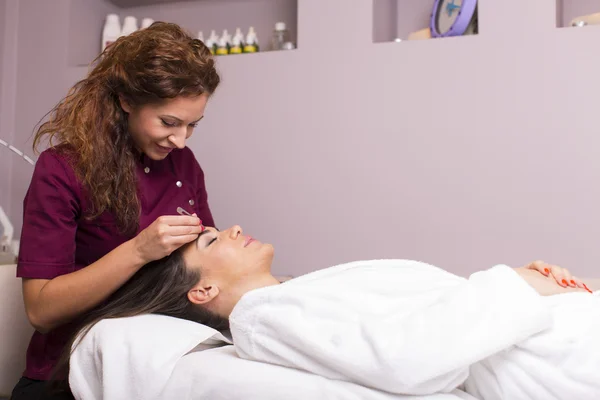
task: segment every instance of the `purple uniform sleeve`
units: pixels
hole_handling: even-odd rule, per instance
[[[17,271],[17,276],[25,278],[50,279],[73,271],[74,267],[76,242],[75,238],[78,217],[80,213],[80,194],[79,187],[72,168],[68,164],[65,159],[53,151],[47,150],[41,154],[36,164],[32,179],[24,201],[24,212]]]

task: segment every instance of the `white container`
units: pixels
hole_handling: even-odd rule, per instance
[[[155,21],[151,18],[143,18],[141,24],[140,29],[144,29],[149,27]]]
[[[283,50],[286,43],[290,41],[289,37],[289,33],[284,22],[277,22],[275,25],[275,29],[272,36],[271,47],[272,50]]]
[[[203,42],[205,42],[204,36],[202,31],[199,31],[197,37],[197,39]]]
[[[123,27],[121,32],[121,36],[126,36],[138,30],[137,24],[137,20],[135,17],[131,16],[126,16],[124,20]]]
[[[243,44],[244,40],[244,35],[241,29],[241,28],[237,27],[236,30],[234,37],[232,40],[234,41],[238,41],[241,44]]]
[[[107,47],[114,42],[120,37],[121,33],[121,27],[119,17],[117,14],[108,14],[106,18],[105,24],[103,29],[102,42],[102,52]]]

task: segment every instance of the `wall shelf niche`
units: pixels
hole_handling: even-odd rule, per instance
[[[225,29],[233,36],[238,26],[245,36],[252,25],[257,33],[261,52],[269,51],[272,33],[276,22],[285,22],[292,42],[297,46],[298,16],[298,0],[73,0],[71,16],[68,61],[69,66],[80,66],[87,65],[101,52],[102,32],[107,14],[112,13],[118,14],[122,23],[126,16],[136,16],[139,25],[143,18],[151,18],[156,21],[174,22],[180,25],[196,37],[200,30],[207,39],[213,29],[220,37]],[[232,57],[227,55],[222,57]]]
[[[596,0],[556,0],[556,25],[558,28],[569,27],[583,27],[600,25],[600,1]]]
[[[477,34],[478,28],[476,0],[427,0],[423,1],[405,0],[373,0],[373,42],[375,43],[410,40],[435,39],[440,39],[431,29],[431,20],[434,9],[439,10],[440,16],[435,30],[441,33],[447,32],[455,21],[459,22],[456,26],[461,33],[460,25],[464,25],[465,31],[464,35],[472,35]],[[461,36],[444,36],[443,38],[452,38]]]

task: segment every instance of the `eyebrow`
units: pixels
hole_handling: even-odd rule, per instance
[[[185,122],[184,121],[177,117],[172,115],[162,115],[159,117],[164,118],[170,118],[174,119],[179,122],[181,123]],[[196,120],[191,122],[192,123],[196,123],[203,119],[204,117],[205,116],[201,116],[200,118]]]

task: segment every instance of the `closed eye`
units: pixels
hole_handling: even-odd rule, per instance
[[[163,126],[171,128],[175,127],[184,123],[181,119],[174,116],[168,115],[164,115],[166,116],[159,116],[160,119]],[[202,116],[197,120],[188,124],[189,127],[193,128],[197,127],[198,124],[200,120],[202,120],[204,116]]]
[[[174,123],[168,122],[162,119],[161,120],[163,125],[167,127],[174,127],[177,125]]]
[[[218,233],[219,231],[215,228],[208,228],[201,231],[196,240],[196,245],[198,249],[205,248],[206,248],[218,239]],[[203,236],[211,234],[216,235],[207,242],[206,241],[206,236],[203,241],[201,239]]]

